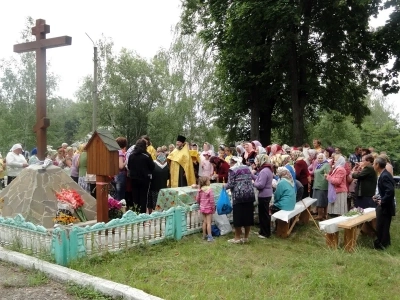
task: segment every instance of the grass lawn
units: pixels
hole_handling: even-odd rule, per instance
[[[71,268],[131,286],[165,299],[342,299],[380,299],[400,297],[400,277],[400,215],[393,219],[391,228],[392,246],[385,251],[372,250],[372,238],[360,236],[358,240],[358,249],[353,253],[347,253],[342,250],[330,250],[326,248],[324,235],[318,231],[312,221],[306,225],[297,225],[288,239],[273,237],[269,239],[258,239],[256,234],[252,235],[250,243],[242,245],[230,244],[226,242],[232,235],[217,238],[213,244],[201,240],[201,233],[185,237],[180,241],[167,241],[157,245],[137,247],[124,252],[80,260],[73,263]],[[342,231],[339,239],[343,238]],[[400,199],[399,192],[396,199]]]

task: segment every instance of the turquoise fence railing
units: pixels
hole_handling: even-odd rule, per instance
[[[42,226],[36,226],[30,222],[26,222],[20,214],[14,218],[0,218],[0,245],[18,245],[21,249],[31,251],[35,254],[45,253],[52,256],[58,264],[66,266],[72,260],[83,257],[126,249],[143,243],[154,244],[169,238],[180,240],[183,236],[202,231],[202,217],[197,203],[186,207],[174,207],[162,212],[154,212],[150,214],[137,214],[131,211],[126,212],[120,219],[114,219],[107,223],[96,223],[91,226],[70,225],[66,226],[60,225],[53,229],[47,229]]]
[[[52,233],[44,227],[39,225],[34,225],[33,223],[25,221],[22,215],[19,214],[13,218],[6,218],[0,217],[0,245],[5,246],[13,246],[17,249],[24,251],[31,252],[36,255],[51,255]]]

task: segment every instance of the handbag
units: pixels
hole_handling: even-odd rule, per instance
[[[328,182],[328,202],[330,203],[334,203],[336,200],[336,191],[334,185],[332,183]]]
[[[219,198],[217,202],[217,211],[218,215],[222,215],[231,213],[232,209],[232,206],[228,195],[225,189],[226,188],[223,188],[220,194]]]

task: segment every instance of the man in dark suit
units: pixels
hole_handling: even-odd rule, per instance
[[[377,225],[377,238],[374,242],[374,248],[379,250],[383,250],[391,244],[390,237],[390,226],[392,218],[395,214],[395,205],[394,201],[395,191],[395,184],[394,180],[392,176],[385,168],[387,163],[385,159],[381,157],[377,157],[374,162],[374,169],[378,172],[379,176],[378,183],[378,189],[379,193],[373,197],[374,200],[378,205],[376,209]]]

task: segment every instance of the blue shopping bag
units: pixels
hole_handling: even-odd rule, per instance
[[[231,213],[232,209],[232,206],[228,195],[225,189],[223,188],[220,194],[219,198],[217,202],[217,211],[218,215],[223,215]]]

